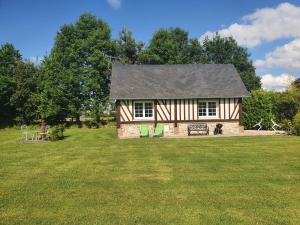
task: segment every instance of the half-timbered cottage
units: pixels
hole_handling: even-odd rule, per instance
[[[242,108],[241,101],[248,93],[237,71],[233,65],[227,64],[159,65],[126,65],[119,64],[113,65],[111,81],[111,98],[116,100],[116,119],[118,134],[119,137],[138,137],[141,124],[149,124],[149,128],[153,130],[157,123],[164,123],[164,136],[187,135],[187,126],[193,123],[202,122],[207,124],[209,128],[209,135],[213,134],[214,129],[217,123],[223,124],[223,130],[224,134],[237,134],[243,130],[242,123]]]

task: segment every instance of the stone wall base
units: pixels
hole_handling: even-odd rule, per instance
[[[209,129],[209,135],[214,135],[213,133],[216,126],[216,124],[220,123],[224,125],[222,129],[224,135],[238,135],[244,132],[244,127],[240,126],[238,121],[235,122],[204,122],[208,125]],[[164,123],[164,136],[168,137],[172,136],[176,137],[176,136],[180,137],[181,136],[188,136],[188,133],[187,128],[188,124],[191,124],[191,122],[181,122],[183,123],[178,123],[176,128],[174,123]],[[131,124],[122,124],[121,123],[120,128],[117,129],[119,139],[120,138],[138,138],[140,134],[140,132],[139,134],[141,124],[139,123],[133,123]],[[148,123],[149,127],[150,133],[154,133],[154,123]]]

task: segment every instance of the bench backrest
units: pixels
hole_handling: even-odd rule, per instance
[[[200,129],[201,130],[207,129],[207,124],[205,123],[197,123],[193,124],[190,124],[188,125],[188,129],[192,130],[196,129],[196,130]]]

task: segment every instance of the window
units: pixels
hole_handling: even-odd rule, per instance
[[[135,119],[153,119],[153,102],[135,102],[134,105],[134,115]]]
[[[143,103],[135,103],[135,117],[143,117]]]
[[[206,102],[199,102],[199,116],[207,116],[206,111]]]
[[[216,116],[216,102],[207,102],[208,104],[208,116]]]
[[[215,117],[216,115],[217,110],[217,106],[216,102],[212,101],[200,101],[198,104],[198,116],[201,117]]]
[[[150,118],[154,117],[153,116],[153,108],[152,110],[153,106],[151,102],[148,102],[144,104],[145,112],[145,117]]]

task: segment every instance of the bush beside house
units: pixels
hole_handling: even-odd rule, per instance
[[[269,91],[259,89],[251,92],[250,96],[243,100],[244,120],[244,125],[245,129],[258,129],[253,126],[257,123],[262,119],[263,119],[262,125],[264,129],[271,129],[272,125],[271,119],[273,120],[281,126],[281,129],[286,130],[290,134],[300,134],[300,90],[292,84],[287,90],[283,92],[279,92]]]
[[[296,133],[299,137],[300,135],[300,109],[295,116],[294,118],[295,130]]]
[[[259,90],[252,91],[249,97],[244,99],[243,102],[243,107],[244,115],[243,113],[244,119],[243,117],[244,125],[245,129],[255,129],[253,126],[257,123],[262,119],[263,119],[262,125],[264,130],[265,129],[270,129],[272,125],[271,120],[271,119],[275,120],[275,116],[273,112],[273,93],[271,92],[259,89]]]

